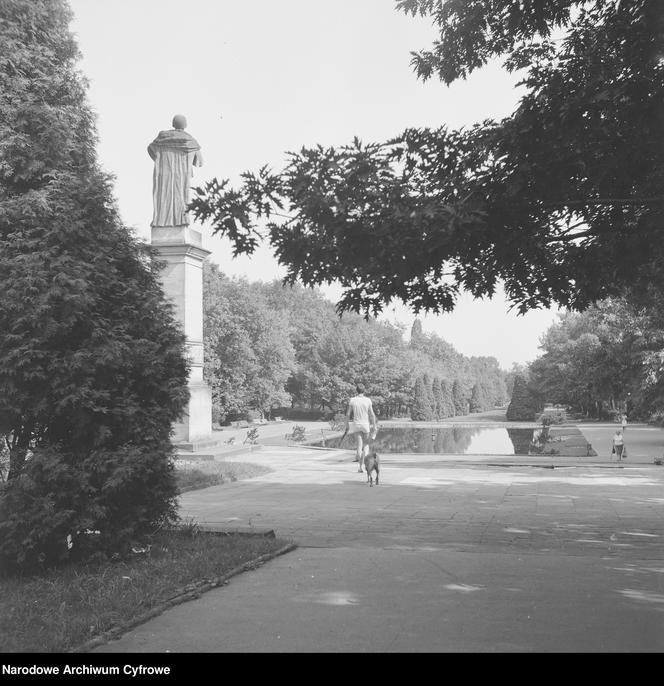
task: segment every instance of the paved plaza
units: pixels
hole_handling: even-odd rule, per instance
[[[257,478],[188,493],[181,498],[181,513],[213,528],[267,527],[298,544],[298,549],[231,580],[230,584],[171,610],[102,647],[96,652],[323,652],[327,651],[584,652],[658,652],[664,650],[664,468],[653,465],[653,455],[661,454],[664,438],[662,429],[630,427],[633,451],[625,464],[610,462],[610,448],[594,458],[554,459],[403,455],[383,455],[380,487],[369,488],[350,452],[278,445],[226,458],[268,465],[273,471]],[[593,443],[609,445],[615,425],[594,425],[581,429]]]

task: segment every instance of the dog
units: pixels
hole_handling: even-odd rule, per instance
[[[379,485],[380,466],[380,459],[378,454],[375,450],[371,450],[364,458],[364,465],[366,470],[368,483],[373,488],[373,472],[375,472],[375,481],[376,485]]]

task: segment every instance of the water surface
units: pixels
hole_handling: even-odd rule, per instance
[[[488,455],[531,455],[539,452],[533,443],[534,433],[533,429],[516,429],[501,427],[455,427],[433,428],[380,428],[374,444],[378,452],[402,454],[407,453],[438,454]],[[347,436],[341,443],[341,436],[315,445],[333,448],[353,449],[355,445],[355,436]]]

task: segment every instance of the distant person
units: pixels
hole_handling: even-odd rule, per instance
[[[350,399],[346,416],[346,432],[350,434],[355,434],[356,438],[356,456],[355,461],[359,462],[359,472],[363,471],[362,466],[364,457],[368,451],[368,447],[370,434],[375,435],[377,428],[377,422],[370,398],[366,397],[364,385],[359,382],[356,386],[357,395]]]
[[[613,445],[612,454],[616,454],[618,461],[620,461],[623,457],[624,454],[626,458],[624,442],[624,438],[623,434],[621,430],[617,430],[613,437]]]
[[[623,412],[621,419],[621,423],[623,434],[623,436],[626,429],[628,421],[627,420],[627,414],[624,414]]]

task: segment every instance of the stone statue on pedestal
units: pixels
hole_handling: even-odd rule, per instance
[[[189,195],[194,166],[202,167],[202,156],[200,146],[194,138],[184,130],[188,124],[184,115],[176,115],[172,121],[173,129],[160,132],[157,137],[148,147],[148,153],[154,161],[153,186],[153,203],[154,211],[151,227],[167,227],[188,226],[189,222],[186,209],[189,203]]]
[[[189,453],[207,449],[218,441],[212,434],[212,409],[211,392],[204,379],[203,302],[203,262],[211,253],[202,246],[201,232],[190,226],[187,213],[193,166],[203,166],[199,143],[184,130],[187,124],[185,117],[178,115],[173,118],[173,130],[162,131],[148,147],[148,153],[154,161],[153,184],[154,215],[151,225],[151,243],[156,257],[162,265],[160,278],[165,296],[173,303],[175,315],[186,337],[187,353],[191,363],[188,381],[189,402],[182,416],[173,426],[172,439],[179,451]]]

